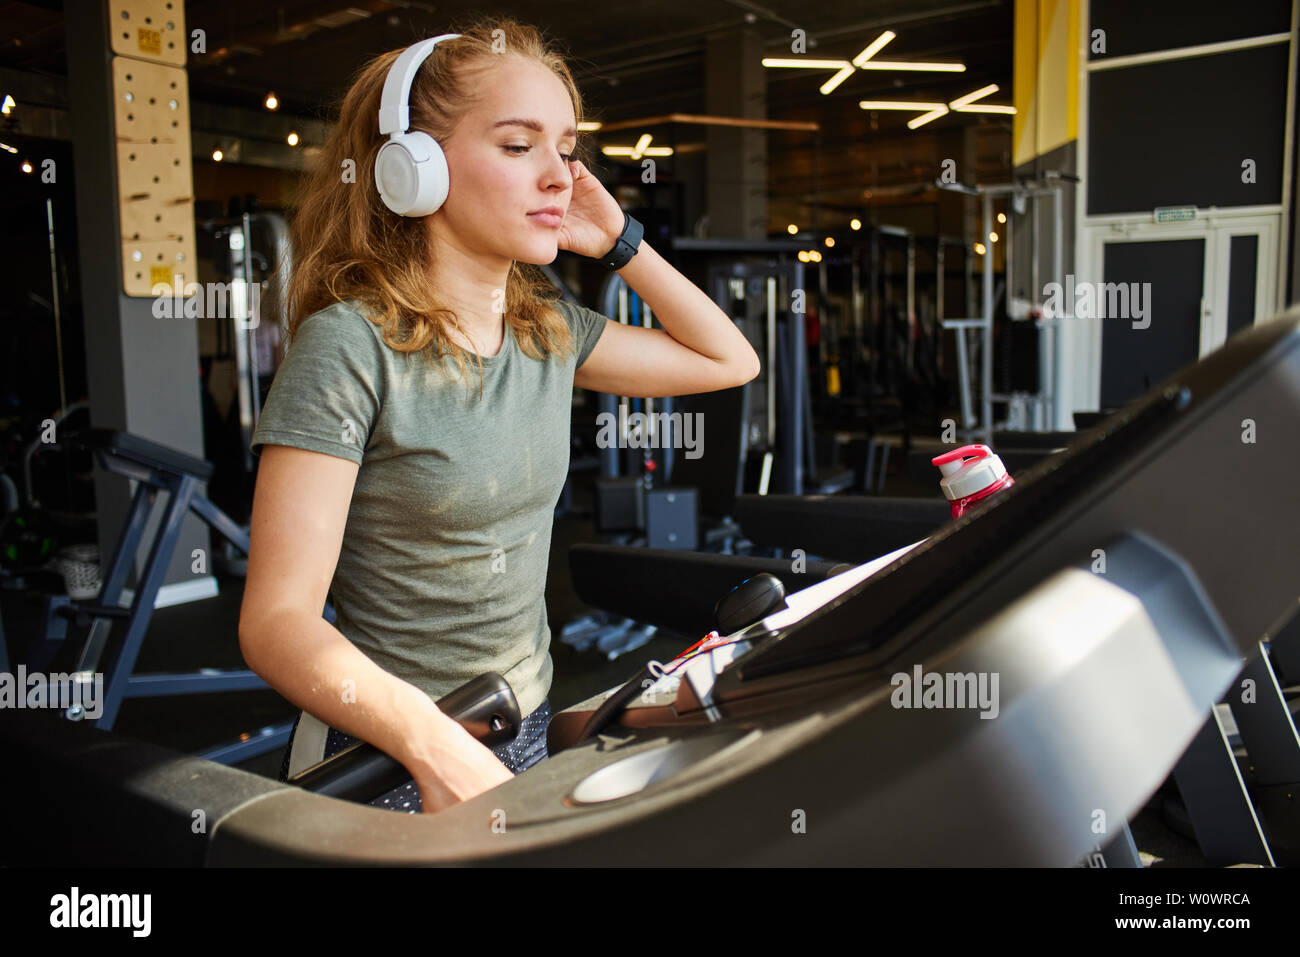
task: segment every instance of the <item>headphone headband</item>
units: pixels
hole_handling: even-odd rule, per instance
[[[409,97],[414,78],[420,67],[439,42],[461,36],[460,34],[446,34],[421,41],[409,47],[400,54],[387,75],[381,97],[381,106],[379,112],[379,128],[381,134],[405,133],[409,127]]]

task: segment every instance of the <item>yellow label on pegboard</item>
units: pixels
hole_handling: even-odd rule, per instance
[[[150,286],[155,287],[160,284],[170,286],[173,282],[173,278],[174,274],[171,266],[150,266]]]
[[[159,31],[140,27],[137,31],[138,38],[137,43],[139,52],[152,56],[159,56],[162,52],[162,35]]]
[[[112,52],[118,55],[181,66],[186,63],[187,45],[183,2],[179,0],[109,0],[109,27]]]

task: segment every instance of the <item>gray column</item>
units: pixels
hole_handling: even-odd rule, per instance
[[[767,155],[768,131],[709,125],[707,129],[707,200],[711,237],[766,239],[768,225],[767,192]],[[765,72],[761,64],[763,49],[760,36],[751,26],[708,36],[706,43],[706,112],[712,115],[767,119]]]
[[[84,306],[88,383],[93,425],[127,431],[203,458],[197,331],[194,320],[153,318],[151,297],[129,297],[123,292],[122,231],[118,202],[118,183],[108,11],[106,0],[68,0],[64,3],[82,294]],[[96,487],[101,555],[108,561],[127,512],[131,490],[126,479],[97,471]],[[165,583],[193,582],[191,550],[205,550],[209,575],[212,566],[207,526],[192,516],[186,519]]]

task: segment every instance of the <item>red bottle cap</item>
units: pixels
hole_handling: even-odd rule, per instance
[[[979,444],[960,447],[932,459],[932,464],[940,468],[943,475],[940,485],[947,499],[953,501],[969,497],[1003,480],[1007,474],[1007,470],[998,456],[986,445]]]

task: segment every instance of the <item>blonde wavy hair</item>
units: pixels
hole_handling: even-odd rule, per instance
[[[289,337],[293,336],[305,318],[335,303],[353,299],[365,304],[369,319],[383,330],[383,340],[399,353],[425,353],[434,361],[451,355],[463,379],[471,356],[477,365],[482,391],[482,358],[449,339],[448,329],[464,330],[455,312],[439,296],[426,271],[434,256],[423,218],[409,218],[391,212],[380,198],[373,176],[375,157],[387,138],[378,131],[378,114],[384,80],[402,48],[381,55],[362,66],[338,107],[338,118],[303,182],[290,222],[294,264],[286,293]],[[463,36],[439,43],[414,78],[409,102],[411,126],[444,142],[476,100],[472,90],[503,54],[535,60],[553,72],[568,89],[577,121],[583,121],[582,98],[564,59],[537,29],[508,18],[488,17],[449,31]],[[569,326],[552,304],[560,294],[536,265],[512,262],[505,289],[505,320],[526,355],[541,360],[552,354],[571,355],[573,343]],[[342,172],[348,159],[355,161],[355,182],[344,182]],[[587,145],[580,136],[578,154],[585,154]]]

